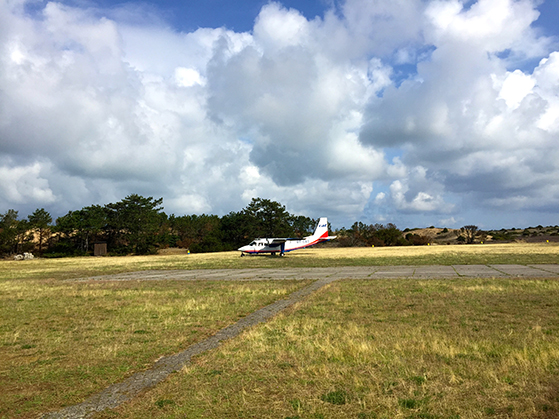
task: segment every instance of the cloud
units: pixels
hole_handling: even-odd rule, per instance
[[[383,58],[389,56],[400,49],[409,46],[413,47],[421,43],[422,21],[421,16],[424,10],[424,3],[419,0],[400,0],[371,2],[366,0],[348,0],[342,5],[343,18],[343,24],[348,28],[347,43],[343,48],[356,55],[371,54]]]
[[[451,227],[456,226],[458,222],[454,217],[450,217],[448,218],[440,219],[439,222],[441,225]]]
[[[444,189],[442,185],[435,181],[428,179],[427,170],[423,167],[419,166],[411,170],[407,177],[394,181],[390,186],[391,196],[395,206],[398,210],[406,212],[422,212],[449,213],[453,208],[452,204],[445,203],[442,194]]]
[[[13,207],[30,211],[43,205],[60,214],[91,204],[113,202],[133,192],[163,198],[167,213],[225,213],[242,209],[255,196],[279,200],[291,211],[315,217],[325,216],[347,226],[360,217],[411,222],[429,217],[460,220],[475,209],[549,212],[559,201],[559,157],[556,145],[559,132],[559,52],[554,51],[554,39],[543,36],[532,26],[539,14],[534,1],[382,1],[348,0],[312,20],[273,1],[263,6],[251,32],[238,33],[224,28],[201,28],[185,34],[170,27],[155,8],[125,6],[108,10],[50,2],[29,15],[26,0],[0,2],[0,212]]]
[[[254,36],[263,51],[274,53],[281,49],[298,46],[304,46],[310,42],[311,32],[311,23],[295,9],[285,9],[278,3],[270,3],[266,6],[264,6],[256,20],[254,27]]]
[[[333,179],[341,174],[348,179],[361,180],[375,178],[383,164],[381,152],[361,144],[355,134],[361,123],[361,109],[370,94],[367,63],[358,68],[323,53],[319,43],[323,29],[320,22],[309,22],[295,10],[287,10],[273,3],[264,7],[255,25],[253,42],[238,53],[211,63],[211,70],[208,74],[209,110],[215,122],[233,129],[252,144],[250,159],[277,184],[287,187],[301,183],[308,179]],[[289,22],[279,31],[275,30],[280,22]],[[225,41],[219,46],[226,51],[229,44]]]
[[[503,99],[508,107],[511,109],[516,109],[524,98],[531,92],[535,85],[535,80],[530,75],[524,74],[521,70],[516,70],[513,72],[507,72],[505,76],[504,80],[495,80],[494,87],[499,90],[498,99]]]
[[[49,186],[49,181],[41,176],[42,169],[41,164],[37,162],[28,166],[11,167],[7,166],[0,167],[0,176],[3,180],[0,186],[2,192],[1,196],[3,197],[1,201],[4,205],[9,202],[20,204],[31,202],[44,205],[54,203],[55,197]]]
[[[397,179],[391,185],[391,194],[397,209],[424,213],[437,210],[452,211],[454,207],[443,204],[445,195],[451,200],[462,195],[462,209],[467,209],[473,202],[490,207],[504,207],[508,201],[517,210],[540,205],[544,207],[558,200],[553,186],[558,174],[555,149],[557,116],[553,112],[557,107],[556,77],[549,74],[547,68],[554,68],[557,53],[551,53],[533,70],[520,69],[508,70],[512,56],[527,58],[542,50],[549,40],[538,38],[530,25],[539,16],[531,2],[500,1],[496,2],[479,1],[466,10],[461,2],[431,2],[425,10],[425,40],[433,43],[434,50],[428,58],[417,63],[417,73],[402,82],[400,86],[393,84],[386,88],[382,98],[370,101],[360,138],[364,143],[379,147],[401,148],[405,151],[400,161],[408,167],[429,167],[422,182],[437,190],[435,194],[410,187],[405,179]],[[506,50],[509,56],[501,57],[500,53]]]

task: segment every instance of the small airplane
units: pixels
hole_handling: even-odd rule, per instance
[[[282,256],[287,252],[304,248],[326,241],[335,239],[337,236],[328,236],[328,225],[327,218],[320,218],[320,219],[313,235],[301,239],[293,238],[259,238],[254,240],[248,245],[246,245],[238,249],[241,253],[241,257],[247,254],[257,254],[270,253],[274,256],[277,252]]]

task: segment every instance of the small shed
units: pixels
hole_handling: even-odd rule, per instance
[[[94,242],[94,256],[103,256],[107,254],[107,243],[105,242]]]

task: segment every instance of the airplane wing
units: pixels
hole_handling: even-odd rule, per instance
[[[274,238],[270,244],[272,244],[272,245],[285,243],[287,241],[298,241],[306,239],[304,238]]]
[[[299,238],[274,238],[266,244],[271,247],[276,247],[281,245],[287,242],[288,241],[290,241],[303,240]]]

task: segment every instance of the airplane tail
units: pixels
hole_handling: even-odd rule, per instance
[[[316,240],[317,239],[321,241],[330,240],[331,240],[337,237],[335,236],[329,236],[328,233],[328,226],[327,217],[322,217],[324,218],[320,218],[317,226],[315,230],[315,231],[311,237]]]

